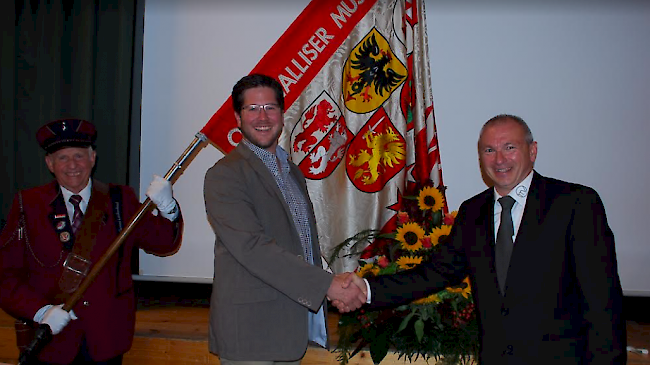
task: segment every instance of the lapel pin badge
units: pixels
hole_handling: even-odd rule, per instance
[[[518,186],[516,189],[516,193],[519,197],[523,197],[522,198],[527,196],[528,189],[524,186]]]

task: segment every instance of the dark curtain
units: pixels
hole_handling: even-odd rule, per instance
[[[44,162],[44,154],[35,140],[36,130],[49,120],[71,117],[91,120],[98,128],[97,149],[98,158],[94,177],[105,182],[128,184],[137,188],[139,158],[142,39],[144,0],[104,0],[50,1],[28,1],[2,2],[0,9],[3,30],[0,79],[2,99],[0,161],[4,166],[5,175],[0,181],[2,196],[0,218],[6,217],[16,190],[48,183],[53,178]]]

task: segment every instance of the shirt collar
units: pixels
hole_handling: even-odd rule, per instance
[[[85,203],[87,204],[89,201],[91,195],[92,183],[92,179],[89,179],[89,181],[85,188],[80,191],[77,195],[80,195]],[[68,202],[70,197],[75,194],[61,185],[60,187],[65,202]]]
[[[289,159],[289,155],[288,154],[282,147],[278,146],[276,148],[276,155],[282,169],[285,170],[289,168],[289,162],[288,164]]]
[[[279,160],[279,167],[283,170],[290,168],[288,162],[289,157],[288,153],[280,146],[276,146],[276,153],[274,154],[265,149],[259,147],[255,145],[251,142],[243,138],[242,141],[256,156],[262,160],[267,167],[271,170],[273,170],[273,166],[269,166],[269,163],[276,163],[276,165]]]
[[[528,176],[524,179],[507,194],[513,198],[517,203],[521,205],[525,205],[526,199],[528,195],[533,176],[533,171],[531,171]],[[495,199],[495,201],[502,197],[497,191],[497,190],[493,188]]]

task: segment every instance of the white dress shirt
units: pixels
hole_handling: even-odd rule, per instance
[[[511,213],[514,229],[513,241],[514,243],[521,223],[528,194],[533,175],[532,170],[527,177],[507,194],[516,201],[511,210]],[[498,200],[498,199],[502,197],[494,188],[494,194],[495,198],[494,203],[494,237],[496,243],[496,237],[500,224],[500,216],[502,209],[501,205]]]
[[[89,181],[85,188],[80,191],[77,195],[81,195],[82,199],[79,205],[82,212],[85,214],[89,201],[91,195],[92,183],[92,179],[89,179]],[[65,202],[68,214],[69,220],[72,220],[74,213],[74,207],[69,200],[70,197],[75,194],[64,187],[60,186],[61,191]],[[72,222],[69,223],[72,224]]]

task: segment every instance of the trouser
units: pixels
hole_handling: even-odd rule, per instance
[[[239,361],[229,360],[221,357],[220,360],[221,365],[300,365],[301,360],[291,361]]]
[[[79,352],[73,361],[73,362],[68,365],[121,365],[122,363],[123,355],[119,355],[113,358],[103,361],[96,361],[92,359],[88,351],[86,341],[84,336]],[[37,361],[29,362],[29,365],[50,365],[49,363]]]

